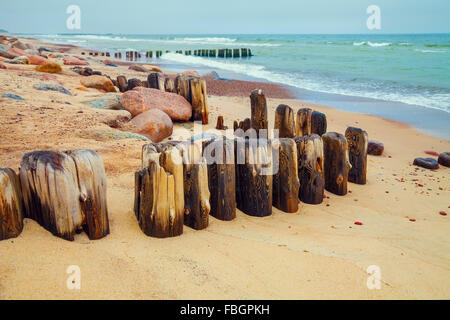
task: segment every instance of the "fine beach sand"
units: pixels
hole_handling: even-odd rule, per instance
[[[309,106],[328,115],[328,131],[344,132],[349,125],[366,129],[370,138],[384,142],[386,151],[381,157],[368,156],[368,182],[365,186],[349,184],[350,193],[343,197],[326,192],[327,197],[321,205],[302,205],[296,214],[286,214],[274,208],[272,216],[264,218],[249,217],[238,210],[235,221],[226,222],[210,217],[210,227],[199,232],[185,226],[183,236],[166,239],[156,239],[145,236],[140,229],[133,212],[134,190],[134,172],[141,167],[141,148],[146,142],[139,139],[111,139],[112,133],[118,132],[103,122],[126,115],[125,111],[95,109],[82,102],[101,98],[104,94],[95,89],[79,90],[81,76],[70,71],[70,66],[63,66],[64,72],[52,80],[42,80],[43,73],[33,72],[33,66],[19,66],[22,70],[0,70],[0,94],[11,93],[23,96],[24,102],[0,97],[0,167],[18,168],[23,154],[34,150],[88,148],[96,151],[103,158],[108,180],[108,204],[111,234],[103,239],[91,242],[83,232],[72,243],[55,237],[32,220],[25,219],[23,232],[19,237],[0,242],[0,299],[381,299],[450,299],[450,232],[449,217],[440,215],[440,211],[450,212],[450,169],[442,166],[436,171],[419,169],[411,164],[415,157],[426,157],[425,150],[450,151],[450,142],[424,134],[407,125],[372,116],[346,112],[287,99],[272,99],[268,92],[269,128],[273,128],[275,108],[281,103],[289,104],[295,111],[302,107]],[[232,127],[234,120],[250,117],[249,91],[247,97],[209,95],[210,123],[206,128],[214,128],[218,115],[223,115],[227,126]],[[118,74],[145,79],[145,74],[128,70],[128,66],[106,67],[101,63],[102,57],[94,57],[89,66],[115,78]],[[368,290],[366,267],[376,265],[381,268],[382,290]],[[66,268],[77,264],[81,270],[81,290],[68,290]],[[51,91],[36,91],[32,86],[38,83],[59,83],[72,92],[73,96]],[[176,123],[172,137],[175,141],[192,127],[192,123]],[[67,47],[70,52],[79,54],[80,48]],[[362,226],[355,225],[356,220],[362,222]]]

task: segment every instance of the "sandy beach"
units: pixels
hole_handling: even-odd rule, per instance
[[[141,166],[141,148],[147,141],[126,134],[127,124],[120,128],[110,128],[111,119],[121,122],[130,115],[127,111],[93,108],[86,102],[112,95],[90,88],[82,88],[80,81],[83,77],[61,63],[64,58],[51,58],[62,65],[63,72],[52,75],[35,71],[32,65],[7,65],[18,70],[0,70],[0,167],[18,169],[23,153],[46,149],[63,150],[81,148],[94,150],[102,157],[107,175],[110,234],[101,240],[91,241],[83,232],[72,243],[55,237],[32,220],[25,218],[23,231],[19,237],[0,242],[0,299],[450,299],[450,233],[449,216],[440,215],[441,210],[450,213],[450,169],[442,166],[437,170],[426,170],[412,165],[415,157],[428,157],[424,151],[450,152],[450,141],[427,135],[406,124],[368,115],[347,112],[293,100],[282,87],[272,84],[261,85],[268,99],[269,128],[273,128],[275,108],[283,102],[296,110],[307,107],[327,114],[328,130],[343,133],[349,125],[367,130],[370,139],[381,141],[385,146],[384,155],[368,157],[368,183],[364,185],[349,184],[349,193],[342,197],[326,192],[327,197],[321,205],[301,204],[297,213],[289,214],[274,208],[271,216],[263,218],[251,217],[238,210],[236,219],[229,223],[210,217],[210,227],[199,232],[185,226],[183,235],[175,238],[161,239],[147,237],[140,229],[133,212],[135,173]],[[209,123],[204,129],[214,129],[219,114],[224,117],[225,125],[232,127],[234,121],[250,117],[250,92],[258,83],[240,83],[213,81],[207,95],[210,112]],[[88,59],[89,67],[115,79],[118,75],[146,79],[146,74],[128,69],[127,63],[110,68],[103,63],[105,57],[97,56]],[[372,265],[381,267],[382,285],[380,291],[367,288],[367,268]],[[81,270],[81,290],[68,290],[66,268],[77,264]],[[22,39],[26,43],[63,51],[65,55],[79,55],[87,50],[72,46],[63,46]],[[71,92],[71,96],[56,91],[37,91],[33,86],[44,83],[59,84]],[[192,122],[175,122],[172,140],[183,138],[180,133],[193,128]],[[17,94],[25,100],[6,99],[3,94]]]

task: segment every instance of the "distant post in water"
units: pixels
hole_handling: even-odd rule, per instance
[[[361,184],[366,184],[367,166],[368,135],[367,132],[359,128],[350,127],[346,129],[345,135],[348,143],[349,151],[349,160],[352,167],[349,172],[349,181],[354,183]]]
[[[275,112],[275,118],[274,129],[279,129],[279,138],[293,138],[295,135],[295,126],[294,111],[288,105],[280,104],[277,108]]]
[[[298,199],[300,183],[298,178],[297,149],[295,141],[289,138],[283,138],[273,141],[273,146],[275,150],[271,153],[278,152],[279,162],[279,170],[273,175],[273,206],[274,206],[282,211],[289,213],[293,213],[298,211]]]
[[[267,133],[268,135],[268,115],[266,97],[261,89],[256,89],[251,92],[250,98],[251,102],[251,127],[256,130],[259,138],[268,138]],[[259,130],[266,130],[265,136],[260,136]]]
[[[324,189],[325,185],[324,170],[324,155],[322,138],[315,134],[306,136],[296,137],[295,140],[297,146],[298,172],[298,176],[300,181],[299,198],[302,202],[309,204],[319,204],[323,202]]]
[[[308,108],[302,108],[297,111],[296,120],[296,137],[300,137],[311,134],[311,123],[312,109]]]
[[[347,188],[348,176],[351,166],[349,162],[348,147],[347,140],[344,135],[334,132],[328,132],[322,136],[324,147],[324,162],[325,184],[325,189],[337,195],[343,195],[347,194]]]
[[[18,237],[23,229],[23,220],[24,216],[22,202],[22,196],[19,178],[13,170],[8,168],[0,168],[0,241],[12,238]]]
[[[320,112],[314,111],[313,111],[311,115],[311,133],[313,133],[317,134],[321,136],[327,131],[327,124],[326,115]]]

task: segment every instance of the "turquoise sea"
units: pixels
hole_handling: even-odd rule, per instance
[[[68,34],[44,35],[27,35],[46,41],[72,44],[94,49],[113,51],[137,50],[143,53],[148,50],[171,50],[159,59],[154,58],[153,62],[163,64],[166,68],[176,71],[186,69],[195,69],[204,74],[213,70],[223,77],[235,79],[246,79],[276,82],[290,87],[301,100],[327,105],[341,109],[378,115],[412,124],[422,130],[435,135],[450,139],[450,34],[378,35],[193,35],[103,35]],[[225,59],[190,56],[172,53],[177,50],[217,49],[222,48],[251,48],[254,56],[250,58]]]

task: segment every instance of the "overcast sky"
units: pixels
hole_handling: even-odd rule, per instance
[[[3,0],[0,9],[0,28],[19,33],[120,33],[143,34],[206,34],[247,33],[256,34],[261,33],[372,33],[376,32],[387,33],[450,33],[450,0],[293,0],[157,0],[42,0],[38,1],[26,0]],[[369,31],[366,26],[367,15],[366,10],[369,5],[378,5],[381,10],[381,31]],[[66,21],[69,16],[66,12],[67,7],[73,4],[81,8],[81,29],[74,31],[67,29]]]

